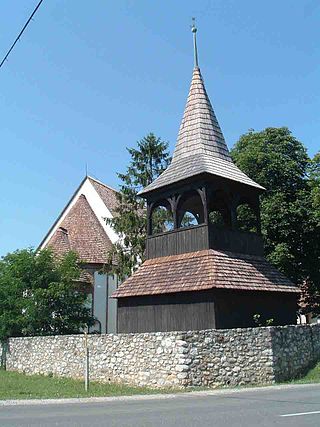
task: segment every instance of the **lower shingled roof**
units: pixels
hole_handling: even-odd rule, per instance
[[[215,288],[260,291],[300,292],[298,287],[262,257],[228,252],[223,252],[210,249],[189,253],[146,260],[133,275],[123,282],[112,297],[119,298],[146,295],[164,294],[176,292],[206,290]]]

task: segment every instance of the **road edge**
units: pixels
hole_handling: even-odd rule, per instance
[[[130,401],[153,400],[161,400],[181,398],[191,398],[207,396],[221,396],[231,394],[238,394],[252,392],[261,392],[270,390],[293,389],[309,387],[320,387],[320,383],[311,383],[309,384],[282,384],[254,387],[215,389],[211,390],[189,391],[191,392],[185,391],[176,393],[141,395],[119,396],[72,398],[48,399],[38,399],[0,400],[0,407],[7,406],[47,405],[75,404],[88,403],[97,403]]]

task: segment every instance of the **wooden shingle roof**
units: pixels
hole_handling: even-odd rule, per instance
[[[190,89],[182,121],[180,127],[177,141],[173,156],[173,160],[177,160],[197,154],[207,154],[231,162],[230,154],[208,96],[204,84],[199,67],[194,67]]]
[[[91,183],[96,190],[99,195],[112,214],[114,214],[118,205],[118,201],[117,194],[116,190],[115,190],[103,183],[89,176],[88,178]]]
[[[46,247],[51,247],[56,254],[61,255],[70,250],[77,252],[82,261],[94,264],[102,264],[106,262],[107,258],[107,254],[113,244],[119,238],[110,225],[106,224],[105,218],[112,218],[115,212],[118,203],[117,196],[117,192],[113,189],[92,177],[86,176],[81,183],[69,201],[40,244],[38,249],[42,249]]]
[[[164,294],[189,291],[198,291],[212,289],[230,289],[254,291],[266,291],[299,292],[299,288],[262,257],[218,251],[210,249],[195,252],[152,259],[145,261],[135,273],[124,282],[112,296],[118,298],[146,295]]]
[[[69,250],[75,251],[79,255],[80,259],[87,263],[96,263],[101,264],[106,262],[107,253],[111,248],[112,244],[110,239],[106,234],[89,204],[85,196],[81,195],[61,224],[49,241],[47,245],[56,253],[61,255]]]
[[[252,180],[233,163],[223,135],[206,91],[199,67],[195,67],[193,73],[190,89],[172,161],[168,168],[152,183],[140,192],[141,195],[162,187],[172,184],[190,177],[206,173],[218,176],[258,188],[263,189],[264,188]]]

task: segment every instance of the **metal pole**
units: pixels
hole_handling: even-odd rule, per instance
[[[88,331],[87,333],[88,327],[87,329],[84,333],[84,338],[85,338],[84,342],[85,346],[85,352],[84,369],[84,373],[85,389],[86,393],[89,389],[89,356],[88,337]]]
[[[195,25],[195,18],[192,18],[193,23],[191,29],[191,30],[193,34],[194,48],[194,67],[198,68],[198,55],[197,48],[196,35],[197,29]]]
[[[87,392],[89,389],[89,348],[86,348],[86,352],[85,369],[85,391]]]

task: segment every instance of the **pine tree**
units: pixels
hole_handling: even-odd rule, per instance
[[[168,143],[163,141],[152,133],[150,133],[137,143],[137,148],[128,148],[131,159],[125,174],[118,173],[118,176],[122,182],[118,196],[119,205],[113,218],[106,220],[113,228],[120,237],[119,241],[114,244],[108,255],[108,260],[105,269],[109,272],[116,274],[121,281],[132,274],[132,273],[144,259],[146,235],[146,201],[138,196],[138,192],[155,180],[167,167],[171,160],[168,151]]]

